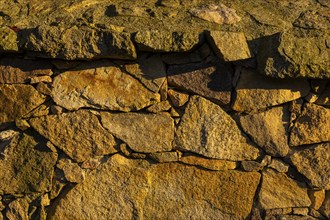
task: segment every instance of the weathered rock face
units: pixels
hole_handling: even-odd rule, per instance
[[[2,175],[0,187],[0,194],[26,194],[36,192],[46,192],[50,190],[53,171],[57,158],[57,154],[49,151],[45,146],[40,146],[46,149],[38,149],[38,144],[34,138],[24,134],[20,134],[13,138],[9,144],[3,147],[0,162],[0,172]]]
[[[308,196],[306,187],[300,186],[298,182],[291,179],[286,175],[282,173],[278,173],[271,169],[267,169],[262,172],[262,179],[261,188],[259,194],[259,199],[262,207],[265,209],[285,208],[292,207],[307,207],[311,204],[310,200]]]
[[[231,170],[236,168],[237,166],[236,162],[224,160],[212,159],[194,156],[193,155],[189,155],[181,158],[180,157],[180,162],[186,164],[198,166],[206,169],[213,170]]]
[[[279,33],[269,37],[266,37],[261,44],[258,55],[259,69],[261,73],[269,76],[282,78],[289,77],[330,78],[330,74],[330,50],[328,44],[329,36],[325,33],[318,36],[310,36],[300,37],[288,32],[289,33]]]
[[[55,77],[53,85],[52,96],[55,102],[59,105],[70,110],[76,110],[83,107],[90,107],[100,109],[118,110],[123,111],[138,110],[152,104],[160,99],[159,95],[152,92],[147,89],[135,79],[129,75],[124,73],[118,68],[108,63],[103,63],[104,67],[100,63],[97,65],[87,66],[85,70],[68,71]]]
[[[129,145],[129,147],[135,151],[140,152],[148,153],[164,151],[168,151],[172,150],[172,142],[174,139],[174,122],[172,118],[167,114],[144,114],[134,113],[114,114],[103,112],[101,114],[102,122],[103,126],[107,129],[117,137]]]
[[[307,81],[300,79],[293,80],[274,79],[259,75],[256,71],[252,70],[243,69],[240,78],[236,87],[236,98],[234,101],[232,108],[237,111],[242,112],[249,112],[254,111],[268,107],[277,105],[291,101],[307,95],[310,89]]]
[[[260,176],[258,173],[246,173],[235,171],[216,171],[218,172],[207,171],[175,163],[151,165],[147,162],[142,160],[130,160],[118,155],[114,155],[107,163],[87,177],[86,181],[78,185],[63,198],[57,206],[53,207],[53,214],[50,219],[66,219],[89,218],[106,219],[133,218],[133,216],[144,219],[157,219],[161,218],[170,219],[174,218],[178,219],[189,218],[199,219],[204,217],[209,218],[219,218],[234,219],[247,217],[251,209],[254,193],[259,182]],[[190,181],[190,176],[194,176],[194,182]],[[213,185],[222,185],[214,189]]]
[[[252,139],[256,143],[262,148],[269,154],[276,157],[280,156],[283,157],[287,155],[289,151],[287,131],[288,130],[289,116],[289,112],[287,108],[281,107],[276,107],[264,112],[251,115],[241,116],[239,119],[241,125],[243,129]]]
[[[310,144],[330,141],[330,129],[329,131],[330,123],[330,110],[326,108],[312,104],[306,104],[301,114],[297,120],[292,130],[290,138],[290,146],[297,146],[306,144]]]
[[[312,148],[311,148],[296,152],[290,156],[291,163],[296,167],[298,171],[306,177],[310,182],[312,186],[323,189],[330,190],[330,162],[329,164],[330,156],[330,143],[320,144],[316,145]]]
[[[259,150],[256,148],[248,144],[246,139],[242,136],[241,132],[233,119],[217,105],[199,96],[192,96],[189,102],[177,131],[176,136],[176,140],[177,148],[187,151],[191,151],[211,158],[231,160],[235,161],[244,160],[252,160],[257,158],[259,154]]]
[[[170,86],[174,86],[197,94],[213,100],[222,104],[229,104],[230,102],[232,85],[231,83],[232,79],[232,75],[230,71],[226,65],[206,65],[194,64],[192,65],[183,65],[173,66],[169,67],[167,79]]]
[[[102,127],[97,117],[88,111],[81,110],[71,113],[66,113],[59,115],[53,115],[32,119],[29,121],[32,127],[56,146],[62,150],[73,159],[78,162],[84,161],[93,156],[110,154],[116,152],[114,147],[116,143],[112,134]]]
[[[136,52],[133,44],[130,39],[130,34],[124,33],[119,33],[108,31],[97,31],[88,27],[83,27],[73,26],[70,28],[64,30],[59,27],[42,25],[27,33],[24,49],[38,52],[36,56],[65,59],[69,60],[80,59],[108,58],[125,59],[136,59]]]
[[[13,121],[22,117],[27,114],[40,105],[46,100],[45,96],[41,94],[35,89],[29,85],[0,85],[0,107],[1,111],[0,118],[0,123],[9,122]]]

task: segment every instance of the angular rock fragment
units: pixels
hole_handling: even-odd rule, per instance
[[[147,111],[152,113],[156,113],[164,111],[168,111],[171,107],[171,103],[170,105],[169,101],[163,101],[158,103],[157,103],[151,106],[146,109]]]
[[[64,219],[71,218],[86,219],[90,218],[103,219],[131,219],[135,217],[141,219],[184,219],[188,218],[204,219],[243,219],[247,217],[251,210],[254,195],[261,175],[255,172],[247,173],[236,171],[208,171],[176,163],[163,163],[151,165],[146,160],[130,160],[118,155],[114,155],[101,167],[89,175],[83,183],[79,184],[64,196],[59,202],[57,206],[53,207],[52,214],[48,216],[51,219]],[[195,181],[190,181],[193,175]],[[222,187],[213,187],[216,185]]]
[[[203,5],[200,7],[189,10],[191,14],[204,20],[216,23],[221,25],[224,24],[234,24],[240,21],[242,19],[236,14],[236,10],[228,7],[221,3],[217,5],[213,4],[207,5]]]
[[[262,208],[267,209],[283,208],[296,207],[308,207],[311,203],[311,202],[308,196],[306,187],[300,186],[298,182],[294,180],[289,178],[286,174],[279,173],[271,169],[267,169],[262,172],[262,179],[261,188],[259,194],[259,198]]]
[[[0,27],[0,51],[5,52],[18,52],[19,50],[19,43],[17,37],[17,33],[12,29],[10,27],[4,26],[5,27]]]
[[[124,65],[124,69],[135,78],[136,78],[146,87],[150,90],[157,93],[160,89],[160,88],[166,79],[166,69],[164,64],[161,59],[160,55],[159,55],[140,54],[138,58],[137,63]]]
[[[208,38],[208,41],[212,47],[214,52],[218,55],[217,56],[227,62],[228,61],[234,61],[246,59],[251,58],[251,54],[248,46],[247,41],[243,32],[233,32],[215,31],[211,31],[207,33]]]
[[[330,61],[329,35],[325,33],[320,34],[320,36],[306,36],[302,37],[296,36],[292,33],[288,32],[284,32],[275,34],[269,37],[265,37],[260,46],[257,58],[258,58],[258,65],[260,73],[273,77],[282,78],[288,77],[291,78],[303,77],[325,79],[330,77]]]
[[[232,74],[229,66],[219,63],[215,65],[192,64],[186,65],[170,66],[167,73],[167,79],[169,85],[184,90],[195,93],[204,97],[211,99],[224,105],[230,103],[232,84]]]
[[[84,172],[77,163],[73,163],[71,160],[67,159],[62,159],[58,161],[57,166],[59,169],[63,170],[65,178],[70,182],[77,183],[78,183],[82,182],[85,178],[85,174]]]
[[[323,189],[330,190],[330,162],[329,164],[330,158],[330,143],[326,143],[322,144],[315,145],[313,148],[309,148],[301,151],[296,152],[289,157],[292,163],[297,169],[300,173],[304,175],[310,182],[312,186]]]
[[[172,118],[167,114],[152,114],[130,113],[125,113],[113,114],[105,112],[101,112],[101,118],[103,126],[116,136],[124,142],[127,143],[130,148],[136,152],[149,153],[168,151],[172,150],[172,142],[174,139],[174,122]]]
[[[69,110],[76,110],[83,107],[90,107],[100,109],[104,109],[124,111],[138,110],[150,105],[160,100],[159,94],[156,94],[150,91],[134,78],[128,74],[124,73],[118,68],[106,62],[96,62],[86,66],[82,66],[83,70],[78,70],[65,72],[55,77],[53,84],[52,97],[57,104]]]
[[[189,99],[189,94],[180,92],[170,89],[169,88],[168,92],[167,92],[172,104],[174,105],[172,106],[178,107],[183,106]]]
[[[307,80],[299,79],[292,80],[284,79],[275,79],[260,75],[254,70],[242,69],[242,70],[238,84],[236,88],[236,98],[234,101],[232,108],[237,111],[242,112],[249,112],[258,110],[288,102],[305,96],[309,93],[310,89],[309,84]]]
[[[279,172],[284,173],[288,172],[289,168],[289,165],[279,159],[275,159],[275,157],[268,166],[269,167],[274,169],[278,171]]]
[[[319,210],[322,205],[322,204],[325,199],[325,190],[310,190],[309,193],[310,198],[312,202],[312,203],[311,207],[316,210]]]
[[[19,219],[24,220],[28,220],[29,218],[28,213],[29,215],[29,204],[26,198],[19,198],[9,204],[6,213],[6,217],[10,220],[14,220]]]
[[[136,53],[134,45],[130,39],[130,34],[122,32],[116,32],[96,30],[86,26],[73,26],[65,30],[61,30],[61,27],[44,25],[42,25],[25,34],[26,40],[24,47],[24,49],[31,51],[38,52],[37,55],[41,57],[54,58],[58,58],[67,60],[84,59],[106,58],[121,59],[136,59]]]
[[[176,140],[177,148],[187,151],[191,151],[211,158],[236,161],[247,160],[253,160],[257,158],[259,154],[259,150],[253,146],[247,143],[247,139],[243,135],[233,119],[217,105],[199,96],[192,96],[189,101],[176,133]]]
[[[245,171],[252,172],[256,172],[260,170],[262,170],[263,167],[262,164],[256,161],[242,161],[241,164],[242,169]]]
[[[26,194],[36,192],[45,192],[50,190],[53,171],[57,158],[57,153],[49,152],[44,149],[41,150],[36,141],[33,137],[23,134],[13,138],[9,145],[5,146],[0,161],[0,171],[1,175],[0,194]]]
[[[174,162],[178,161],[179,157],[178,153],[176,152],[162,152],[158,153],[152,153],[148,155],[150,158],[158,162]]]
[[[65,152],[70,157],[77,162],[81,162],[86,160],[93,156],[111,154],[118,151],[114,148],[116,144],[115,140],[111,133],[102,127],[97,117],[90,112],[84,110],[80,110],[70,113],[65,113],[58,115],[50,115],[38,118],[32,118],[29,122],[34,129],[46,138],[50,140],[53,144]]]
[[[320,207],[320,211],[325,217],[330,218],[330,191],[327,191],[325,197],[325,199],[323,203],[321,209]]]
[[[296,121],[291,131],[290,138],[290,146],[296,146],[330,141],[330,109],[320,106],[312,104],[306,104],[301,114]]]
[[[31,78],[39,76],[49,76],[53,74],[52,70],[52,66],[49,62],[41,60],[36,61],[34,60],[30,60],[14,58],[4,58],[0,60],[0,84],[2,83],[11,84],[28,83]]]
[[[264,112],[242,116],[238,118],[243,129],[252,139],[255,143],[266,151],[269,155],[277,157],[283,157],[287,155],[289,151],[287,130],[288,132],[289,119],[290,115],[288,109],[283,107],[276,107]]]
[[[198,166],[211,170],[219,171],[220,170],[232,170],[236,168],[237,166],[236,162],[224,160],[212,159],[202,157],[192,156],[194,155],[189,155],[181,158],[180,157],[180,162],[190,165]]]
[[[20,118],[24,116],[31,111],[40,105],[45,102],[46,98],[45,96],[41,94],[35,89],[29,85],[0,85],[0,107],[1,111],[0,118],[0,124],[6,122],[10,122]]]
[[[150,30],[148,31],[140,31],[135,34],[134,40],[138,47],[140,51],[159,52],[182,52],[191,51],[194,47],[198,45],[200,41],[200,37],[199,33],[179,32],[174,32],[162,30]]]

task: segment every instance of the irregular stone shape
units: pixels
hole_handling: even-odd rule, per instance
[[[259,150],[247,143],[247,139],[242,134],[234,120],[223,110],[219,106],[200,96],[192,96],[189,101],[176,133],[176,140],[177,148],[186,151],[190,151],[212,158],[236,161],[247,160],[253,160],[257,158],[259,154]]]
[[[108,58],[119,59],[134,59],[137,57],[134,45],[130,39],[130,34],[122,32],[116,32],[96,30],[86,26],[73,26],[64,30],[60,27],[56,26],[42,25],[26,33],[24,49],[31,51],[38,52],[36,55],[41,57],[52,58],[57,58],[69,60],[82,59]]]
[[[19,135],[19,132],[12,130],[4,130],[6,131],[1,131],[0,134],[0,141],[5,141],[9,140],[18,135]]]
[[[172,150],[172,142],[174,139],[174,122],[172,118],[167,114],[151,114],[129,113],[125,113],[113,114],[105,112],[101,112],[102,125],[117,137],[127,144],[133,150],[138,152],[149,153],[159,152],[164,151],[168,151]]]
[[[325,199],[322,206],[320,210],[321,213],[328,218],[330,218],[330,191],[327,191],[326,194]]]
[[[34,109],[46,101],[46,97],[40,93],[30,85],[0,85],[0,107],[1,111],[0,118],[0,124],[6,122],[10,122],[20,118],[27,114]]]
[[[283,157],[287,155],[289,151],[288,140],[288,136],[287,134],[290,117],[289,113],[288,108],[282,107],[276,107],[267,111],[255,114],[248,115],[239,117],[239,121],[243,129],[252,139],[255,143],[266,151],[269,155],[277,157]]]
[[[19,51],[19,47],[17,38],[17,34],[14,30],[9,27],[5,27],[0,27],[0,51],[11,52],[17,52]]]
[[[163,111],[168,111],[171,107],[171,103],[170,105],[169,101],[164,101],[157,103],[147,108],[146,111],[154,113],[162,112]]]
[[[237,111],[242,112],[248,112],[260,110],[270,106],[274,106],[294,100],[307,95],[310,90],[309,84],[307,80],[299,79],[292,80],[286,79],[274,79],[264,76],[260,75],[254,70],[242,69],[242,70],[238,84],[236,88],[236,98],[234,101],[232,108]]]
[[[279,172],[284,173],[288,172],[289,169],[289,165],[282,161],[282,160],[274,158],[268,166],[269,167],[274,169],[278,171]]]
[[[41,82],[45,82],[50,83],[52,82],[52,78],[49,76],[35,76],[37,77],[32,77],[30,81],[30,84],[37,84]]]
[[[236,10],[228,7],[221,3],[217,5],[213,4],[205,5],[204,4],[200,7],[196,8],[190,10],[190,13],[195,16],[204,20],[212,22],[219,24],[234,24],[240,21],[242,19],[236,14]]]
[[[294,26],[299,27],[306,29],[319,29],[328,30],[330,25],[330,13],[328,8],[322,8],[322,7],[315,10],[307,10],[300,14],[299,18],[295,19]]]
[[[178,153],[176,152],[162,152],[160,153],[152,153],[148,155],[150,158],[158,162],[173,162],[178,161],[179,157],[178,158]]]
[[[0,187],[0,194],[24,194],[36,192],[46,192],[50,190],[53,171],[57,158],[57,154],[40,148],[39,144],[33,137],[26,135],[19,135],[14,138],[9,145],[5,146],[0,161],[0,172],[2,177]]]
[[[39,133],[52,142],[56,146],[65,152],[69,157],[78,162],[84,161],[93,156],[111,154],[118,151],[114,148],[116,144],[115,140],[111,133],[104,129],[95,115],[88,111],[82,110],[71,112],[72,113],[64,113],[60,115],[50,115],[38,118],[34,118],[29,121],[30,125]]]
[[[160,89],[166,78],[166,69],[164,64],[159,54],[150,56],[150,54],[141,54],[138,58],[137,63],[132,64],[128,64],[124,66],[124,69],[129,73],[135,78],[136,78],[146,87],[150,90],[154,92],[158,92]]]
[[[71,160],[67,159],[62,159],[58,161],[57,166],[59,169],[63,170],[65,178],[70,182],[77,183],[78,183],[82,182],[85,178],[85,174],[84,172],[77,163],[73,163]]]
[[[315,104],[327,106],[330,106],[330,84],[327,85],[327,86],[319,96],[315,103]]]
[[[325,190],[310,190],[309,193],[310,198],[312,202],[311,208],[313,208],[315,210],[319,210],[322,205],[324,200],[325,200]]]
[[[52,70],[52,66],[49,62],[41,60],[36,61],[34,60],[30,60],[14,58],[4,58],[0,60],[0,83],[14,84],[17,83],[25,83],[29,82],[30,79],[37,76],[49,76],[53,74]]]
[[[298,171],[306,177],[314,187],[323,189],[330,190],[330,162],[329,164],[330,158],[330,143],[326,143],[322,144],[316,145],[312,148],[311,148],[296,152],[289,157],[293,165],[296,167]]]
[[[6,213],[6,217],[10,220],[18,220],[16,219],[25,220],[29,220],[29,204],[26,198],[19,198],[9,204]]]
[[[219,171],[220,170],[232,170],[236,168],[237,166],[236,162],[224,160],[212,159],[194,156],[192,155],[188,155],[190,156],[185,156],[180,158],[180,162],[190,165],[198,166],[211,170]]]
[[[327,33],[323,33],[318,36],[306,37],[300,37],[288,32],[274,34],[274,35],[264,38],[259,47],[259,51],[257,56],[258,60],[258,65],[260,73],[273,77],[283,78],[287,77],[294,78],[298,77],[319,78],[321,79],[330,78],[330,58],[329,37]]]
[[[244,34],[243,32],[233,32],[215,31],[211,31],[207,33],[208,38],[208,41],[212,47],[214,52],[218,55],[217,56],[225,61],[234,61],[246,59],[251,58],[251,54]]]
[[[180,107],[184,105],[189,99],[189,94],[180,92],[170,89],[169,88],[168,92],[167,92],[172,104],[176,107]]]
[[[286,174],[279,173],[271,169],[265,169],[262,173],[262,179],[261,188],[259,194],[259,198],[262,208],[267,209],[283,208],[296,207],[308,207],[311,203],[311,202],[308,196],[306,187],[300,186],[298,182],[294,180],[289,178]]]
[[[60,200],[57,206],[53,206],[52,212],[49,216],[50,219],[87,219],[91,218],[100,219],[130,219],[134,218],[143,219],[204,219],[243,219],[248,216],[252,207],[253,199],[260,178],[260,174],[254,172],[248,173],[236,171],[207,171],[191,166],[187,166],[177,163],[161,163],[152,165],[144,160],[129,160],[117,154],[112,157],[101,167],[91,173],[83,183],[77,185]],[[195,181],[190,181],[193,175]]]
[[[263,168],[262,164],[256,161],[242,161],[241,164],[241,166],[244,171],[253,172],[258,171],[263,169]]]
[[[176,32],[161,30],[151,30],[147,31],[140,31],[135,34],[134,40],[138,47],[140,51],[159,52],[182,52],[191,51],[201,41],[199,33],[180,32]]]
[[[232,84],[232,74],[230,70],[230,67],[224,64],[219,63],[216,65],[209,65],[193,64],[187,65],[169,66],[167,74],[167,78],[169,86],[177,87],[177,88],[191,92],[213,100],[221,104],[228,104],[230,103]]]
[[[330,109],[325,108],[320,106],[308,103],[305,106],[301,114],[296,121],[291,131],[290,138],[290,146],[297,146],[306,144],[310,144],[330,141]]]
[[[99,63],[92,63],[89,65],[81,67],[85,70],[78,70],[65,72],[55,77],[53,84],[52,97],[57,104],[69,110],[76,110],[83,107],[90,107],[94,108],[124,111],[138,110],[150,105],[160,100],[159,94],[155,94],[147,89],[140,83],[138,81],[128,74],[123,73],[120,69],[106,62],[101,62]]]

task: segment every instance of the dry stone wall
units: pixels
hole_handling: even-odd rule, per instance
[[[0,8],[0,219],[188,219],[330,219],[330,213],[330,25],[330,6],[327,0],[269,1],[206,1],[166,0],[145,2],[76,0],[66,1],[2,1]]]

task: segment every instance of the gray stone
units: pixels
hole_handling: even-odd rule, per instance
[[[248,112],[260,110],[272,106],[279,105],[305,96],[310,92],[310,87],[308,81],[303,79],[297,79],[293,80],[285,79],[275,79],[260,75],[254,70],[242,69],[242,70],[238,84],[236,88],[236,98],[234,101],[232,108],[237,111],[242,112]]]
[[[194,93],[213,100],[223,105],[230,103],[232,84],[232,74],[229,66],[224,64],[219,63],[216,65],[192,64],[186,65],[170,66],[167,73],[167,77],[169,86],[171,86]]]
[[[82,70],[68,71],[56,76],[53,83],[52,97],[57,104],[69,110],[76,110],[83,107],[90,107],[100,109],[115,110],[124,111],[139,110],[160,100],[159,94],[153,93],[146,88],[137,80],[128,74],[123,72],[117,67],[113,66],[111,63],[105,62],[96,62],[81,66]]]
[[[130,148],[135,151],[145,153],[152,153],[172,150],[172,142],[174,139],[174,122],[172,118],[167,113],[152,114],[130,113],[124,113],[114,114],[105,112],[101,112],[101,118],[103,126],[116,136],[118,138],[127,143]]]
[[[57,115],[50,115],[38,118],[34,118],[29,121],[30,124],[35,130],[48,139],[56,146],[65,152],[71,158],[78,162],[84,161],[94,156],[110,154],[118,151],[114,147],[116,144],[115,140],[111,133],[102,127],[97,117],[89,111],[83,110]]]
[[[296,152],[289,157],[292,163],[300,173],[304,175],[310,182],[313,187],[323,189],[330,190],[330,162],[329,164],[330,156],[330,143],[322,143],[324,144],[319,144],[307,149],[300,151]]]
[[[283,157],[287,155],[289,151],[288,140],[288,134],[287,136],[289,121],[289,112],[287,108],[283,107],[276,107],[267,111],[255,114],[248,115],[239,117],[239,121],[243,129],[252,139],[255,143],[266,151],[269,155],[277,157],[279,156]]]
[[[199,96],[192,96],[189,101],[176,133],[176,140],[177,148],[186,151],[190,151],[212,158],[219,159],[223,159],[235,161],[248,160],[255,160],[259,155],[259,150],[248,143],[246,139],[241,132],[233,119],[217,105]]]
[[[294,78],[299,77],[318,78],[323,79],[330,78],[330,59],[329,52],[330,54],[329,41],[329,35],[325,33],[319,34],[319,36],[295,36],[295,34],[288,32],[281,32],[264,38],[259,48],[258,56],[258,65],[260,73],[273,77],[283,78],[287,77]]]
[[[330,109],[320,106],[313,104],[307,103],[304,107],[302,112],[296,121],[291,131],[290,138],[290,146],[296,146],[308,144],[311,144],[330,141]]]

